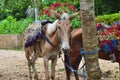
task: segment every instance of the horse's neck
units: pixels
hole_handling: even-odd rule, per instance
[[[47,41],[44,42],[43,40],[43,43],[42,43],[43,45],[42,45],[42,49],[43,51],[42,51],[42,56],[46,55],[47,54],[55,50],[56,51],[56,50],[59,51],[60,47],[59,47],[59,41],[58,41],[58,32],[56,31],[54,34],[48,35],[47,33],[46,35],[49,40],[54,45],[53,47],[51,44],[49,44]],[[54,47],[54,46],[56,46]]]
[[[56,30],[53,34],[49,35],[48,36],[49,39],[53,45],[57,47],[59,45],[58,36],[58,32]]]
[[[71,32],[71,37],[75,37],[81,35],[82,35],[82,30],[83,29],[79,28],[74,30]]]

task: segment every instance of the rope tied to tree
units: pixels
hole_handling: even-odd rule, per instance
[[[82,65],[83,71],[83,75],[86,75],[85,62],[84,55],[89,55],[99,53],[97,52],[101,49],[98,48],[90,52],[86,52],[82,47],[80,50],[81,57],[82,55],[82,59],[83,67]],[[86,80],[86,76],[84,76],[84,80]]]
[[[88,55],[97,53],[100,49],[98,48],[90,52],[88,52],[84,51],[83,47],[80,51],[80,52],[82,56],[88,54]]]

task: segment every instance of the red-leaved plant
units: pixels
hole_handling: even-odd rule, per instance
[[[50,10],[54,10],[60,14],[63,14],[61,13],[65,12],[69,14],[72,14],[73,13],[77,10],[75,6],[75,5],[67,3],[69,2],[64,3],[56,2],[52,4],[49,5],[51,6],[47,6],[43,8],[44,9],[40,11],[39,15],[39,19],[42,20],[47,19],[48,18],[53,20],[54,22],[54,18],[51,16],[50,11]],[[72,23],[74,26],[74,28],[80,27],[81,23],[79,19],[79,16],[75,18],[72,22]]]
[[[41,16],[46,15],[49,17],[52,16],[50,14],[50,10],[54,10],[61,14],[63,13],[61,12],[65,12],[70,14],[76,11],[76,7],[72,4],[70,4],[67,2],[64,4],[63,4],[59,2],[55,2],[54,4],[50,4],[50,6],[49,7],[45,7],[43,10],[43,14],[41,11],[39,15]]]

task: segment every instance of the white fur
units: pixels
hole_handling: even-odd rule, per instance
[[[62,19],[66,18],[64,19],[69,20],[69,16],[68,13],[63,13],[61,17]]]
[[[47,27],[47,33],[49,34],[53,33],[56,29],[56,25],[58,21],[59,20],[54,21],[53,23],[49,23]]]
[[[63,49],[68,50],[70,49],[69,42],[67,41],[63,41],[61,46],[62,46]]]

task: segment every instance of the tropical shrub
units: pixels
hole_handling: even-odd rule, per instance
[[[97,23],[102,22],[110,25],[111,24],[114,22],[120,22],[120,13],[114,13],[116,14],[112,14],[99,16],[96,17],[96,21]]]
[[[22,33],[27,26],[28,28],[28,26],[32,21],[33,23],[33,19],[31,18],[22,19],[18,21],[16,20],[17,19],[11,16],[8,16],[8,17],[0,22],[0,34],[22,34]]]

